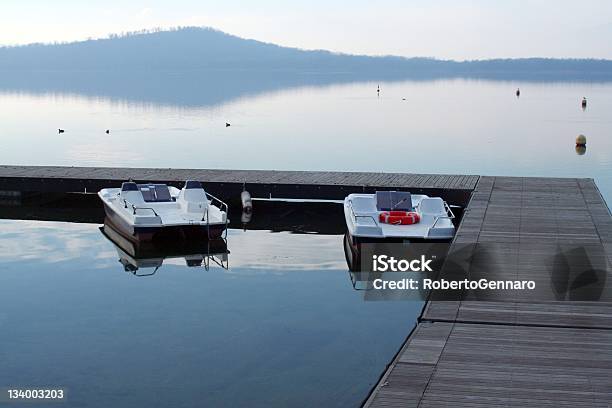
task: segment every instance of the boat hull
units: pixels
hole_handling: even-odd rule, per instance
[[[124,237],[134,242],[145,241],[168,240],[189,240],[194,239],[203,240],[208,239],[212,240],[221,238],[227,228],[226,224],[194,225],[162,226],[153,226],[149,227],[135,226],[129,223],[105,203],[104,207],[107,219],[114,229],[121,233]]]

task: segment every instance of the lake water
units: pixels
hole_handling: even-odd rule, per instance
[[[374,82],[305,86],[269,91],[262,89],[242,94],[233,89],[229,99],[207,99],[205,94],[187,95],[182,99],[167,90],[139,94],[139,99],[127,99],[124,91],[112,89],[100,96],[33,89],[0,92],[0,131],[3,143],[0,162],[6,164],[112,166],[142,166],[188,168],[393,171],[403,172],[586,177],[594,178],[609,202],[612,191],[612,83],[548,83],[452,79],[454,80],[382,82],[378,98]],[[577,154],[574,144],[577,134],[587,135],[588,144],[585,155]],[[584,95],[588,98],[588,108],[583,112],[579,103]],[[514,94],[518,86],[523,91],[519,99]],[[56,128],[62,128],[67,131],[60,135]]]
[[[362,401],[410,332],[422,307],[422,302],[369,300],[353,288],[344,259],[341,236],[230,230],[228,270],[213,264],[210,269],[185,267],[185,259],[168,259],[154,275],[140,278],[124,270],[115,247],[94,224],[1,220],[0,229],[0,386],[65,386],[70,406],[318,406],[353,406]],[[0,87],[0,164],[255,169],[383,171],[498,175],[593,177],[608,202],[612,202],[612,83],[558,83],[453,79],[447,80],[343,83],[287,84],[286,88],[269,85],[272,81],[243,88],[228,86],[227,94],[210,82],[174,91],[164,82],[116,87],[99,85],[93,89],[66,82],[65,87],[25,83],[20,87]],[[579,133],[588,136],[587,152],[577,152],[573,142]],[[588,109],[579,107],[583,96],[588,97]],[[205,92],[209,84],[214,98]],[[513,93],[521,87],[520,99]]]
[[[356,406],[365,397],[413,327],[423,302],[395,301],[365,301],[364,292],[354,290],[345,263],[341,236],[330,236],[231,230],[228,239],[228,270],[214,264],[208,269],[185,266],[185,259],[167,259],[154,275],[139,277],[125,271],[115,247],[93,224],[0,220],[0,386],[66,387],[68,406],[90,407],[157,407],[224,406],[266,407],[275,406]],[[155,268],[141,268],[138,273],[151,273]]]

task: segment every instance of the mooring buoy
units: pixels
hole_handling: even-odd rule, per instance
[[[586,146],[587,141],[586,136],[585,136],[581,134],[580,135],[576,137],[576,146],[582,147]]]
[[[576,145],[575,150],[577,155],[584,155],[586,152],[586,146],[582,146]]]
[[[516,92],[516,96],[519,97],[520,97],[520,88],[517,88]]]
[[[583,97],[581,104],[581,105],[584,111],[585,108],[586,110],[587,105],[587,101],[586,97]]]

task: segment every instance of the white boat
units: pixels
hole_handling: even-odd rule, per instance
[[[379,191],[374,194],[350,194],[344,201],[344,213],[349,234],[354,238],[365,240],[447,240],[452,239],[455,233],[455,227],[453,223],[455,216],[446,202],[440,198],[395,191]]]
[[[110,222],[129,239],[139,241],[165,237],[180,238],[202,238],[215,239],[221,237],[227,229],[229,221],[227,217],[228,207],[222,201],[207,193],[199,181],[187,181],[181,190],[164,184],[137,184],[131,181],[122,183],[121,188],[109,188],[100,190],[98,194],[104,204],[106,214]]]
[[[344,212],[347,229],[344,241],[346,259],[350,270],[358,270],[360,259],[361,245],[365,243],[392,242],[449,242],[455,235],[454,215],[449,205],[441,198],[407,192],[387,191],[377,191],[376,194],[351,194],[344,199]]]

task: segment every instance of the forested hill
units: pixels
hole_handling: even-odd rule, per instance
[[[522,77],[526,76],[560,78],[612,78],[612,61],[589,59],[555,59],[541,58],[478,60],[461,62],[426,58],[409,58],[393,56],[376,57],[359,55],[340,54],[322,50],[302,50],[241,38],[209,28],[191,27],[165,31],[142,32],[102,39],[56,44],[35,44],[11,47],[0,47],[0,70],[9,71],[35,70],[40,71],[72,71],[77,70],[112,71],[141,70],[154,71],[216,69],[270,71],[275,70],[358,75],[429,76],[481,76]]]

